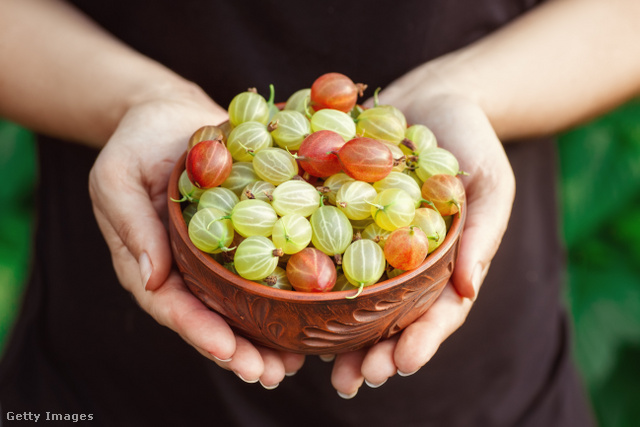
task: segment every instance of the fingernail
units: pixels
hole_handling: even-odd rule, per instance
[[[147,253],[143,252],[139,259],[139,265],[142,282],[143,286],[145,290],[153,269],[150,259]]]
[[[346,400],[347,400],[351,399],[357,395],[358,391],[358,389],[351,394],[346,394],[339,391],[337,393],[340,397]]]
[[[483,269],[482,265],[481,264],[477,264],[474,268],[471,281],[473,287],[476,295],[477,295],[478,292],[482,281]]]
[[[209,353],[216,361],[223,363],[227,363],[231,361],[233,359],[230,357],[227,359],[221,359],[214,355],[215,354]]]
[[[386,383],[387,381],[388,380],[384,380],[382,383],[376,384],[371,383],[365,379],[365,384],[366,384],[371,388],[376,388],[380,387]]]
[[[319,358],[324,362],[330,362],[334,360],[335,359],[335,355],[334,354],[330,354],[328,355],[319,355]]]
[[[285,376],[290,377],[291,377],[297,374],[298,371],[292,371],[294,372],[289,372],[285,373]]]
[[[403,377],[407,377],[412,375],[416,373],[418,370],[409,373],[405,373],[399,370],[397,370],[397,374]]]
[[[258,382],[259,380],[260,379],[253,380],[251,381],[247,380],[240,375],[239,373],[235,373],[240,379],[246,383],[252,384]]]
[[[278,387],[279,385],[279,383],[275,383],[277,384],[271,386],[267,386],[260,381],[259,381],[263,388],[265,388],[267,390],[272,390]]]

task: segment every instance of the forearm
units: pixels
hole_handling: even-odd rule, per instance
[[[132,50],[112,37],[66,3],[58,0],[3,0],[0,5],[0,115],[44,133],[97,146],[105,144],[126,111],[133,105],[161,97],[184,96],[208,102],[199,89],[159,64]]]
[[[555,133],[585,121],[614,107],[640,93],[640,3],[636,0],[551,0],[506,27],[470,46],[434,61],[425,67],[426,81],[432,82],[430,90],[434,97],[452,92],[478,103],[488,116],[499,137],[504,140]]]

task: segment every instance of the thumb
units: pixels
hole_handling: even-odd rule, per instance
[[[452,281],[457,291],[461,296],[472,299],[476,298],[480,287],[487,274],[491,262],[497,251],[508,224],[515,191],[515,182],[510,168],[497,175],[490,171],[486,173],[476,170],[472,181],[468,181],[466,186],[467,196],[467,215],[460,246],[458,258],[452,277]]]
[[[111,154],[106,146],[91,171],[89,187],[96,219],[111,252],[113,264],[120,281],[125,288],[132,290],[134,286],[141,286],[147,290],[156,290],[165,282],[171,270],[172,258],[168,236],[158,212],[164,205],[164,194],[161,190],[155,194],[143,182],[140,171],[136,170],[135,165],[123,166],[127,161],[118,160],[119,167],[113,167],[114,162],[109,158]]]

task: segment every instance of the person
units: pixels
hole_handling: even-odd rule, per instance
[[[22,310],[0,368],[0,401],[3,412],[79,416],[95,425],[119,426],[170,425],[304,425],[589,426],[594,422],[571,361],[568,323],[559,296],[563,264],[557,224],[553,141],[549,136],[603,113],[640,93],[640,48],[637,44],[640,4],[633,0],[524,0],[325,2],[196,1],[172,2],[57,0],[5,0],[0,6],[0,31],[4,42],[0,59],[0,114],[37,132],[39,155],[38,224],[32,273]],[[368,349],[336,355],[333,362],[270,350],[233,333],[226,323],[189,293],[173,265],[165,224],[168,175],[194,129],[226,120],[225,108],[234,95],[252,85],[262,90],[271,82],[283,98],[327,71],[338,71],[381,91],[381,102],[398,106],[412,123],[423,123],[433,130],[439,144],[453,152],[468,175],[463,178],[468,196],[468,214],[458,259],[451,281],[429,311],[401,333]]]

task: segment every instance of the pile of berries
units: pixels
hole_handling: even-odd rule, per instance
[[[459,178],[459,163],[452,153],[438,146],[433,133],[422,124],[408,125],[402,111],[390,105],[379,105],[376,91],[374,108],[363,109],[356,104],[366,87],[339,73],[328,73],[317,78],[310,87],[294,92],[279,109],[273,102],[274,88],[268,101],[253,89],[234,96],[228,108],[230,122],[219,126],[205,126],[195,131],[189,141],[185,169],[178,182],[190,239],[195,246],[241,277],[269,286],[298,291],[319,292],[353,289],[356,297],[364,287],[416,268],[443,242],[453,217],[465,200],[465,190]]]

